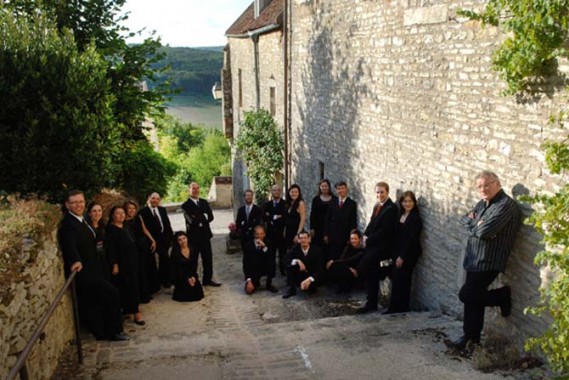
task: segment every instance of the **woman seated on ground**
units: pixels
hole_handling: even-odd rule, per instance
[[[329,260],[326,264],[326,279],[333,284],[338,284],[338,293],[350,292],[356,280],[356,278],[353,272],[358,265],[363,255],[364,251],[362,244],[362,235],[360,231],[356,229],[350,230],[350,238],[349,243],[345,248],[339,259],[333,260]]]
[[[170,260],[171,264],[173,281],[175,286],[172,298],[177,301],[185,302],[200,301],[204,296],[203,289],[198,277],[197,270],[197,261],[191,259],[191,251],[188,242],[187,234],[183,231],[179,231],[174,234],[174,243],[172,248]]]
[[[138,274],[138,251],[135,240],[134,234],[125,222],[125,210],[120,206],[114,206],[110,212],[110,220],[107,230],[105,240],[105,247],[110,258],[112,266],[112,280],[119,290],[123,314],[133,314],[135,324],[140,325],[145,325],[139,306],[140,300]]]
[[[415,265],[422,252],[420,241],[420,236],[422,228],[422,222],[414,193],[410,191],[406,191],[402,195],[399,200],[400,217],[397,226],[397,231],[394,256],[395,260],[395,265],[393,269],[393,280],[390,304],[388,310],[384,314],[400,313],[409,311],[410,296],[413,271]]]

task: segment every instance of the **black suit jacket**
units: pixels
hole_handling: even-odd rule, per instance
[[[412,210],[403,224],[397,221],[397,231],[395,247],[393,258],[401,257],[404,261],[404,265],[414,266],[419,257],[422,253],[422,248],[420,242],[420,236],[422,229],[422,221],[418,211],[416,210]]]
[[[263,208],[263,219],[266,223],[267,229],[267,233],[270,243],[277,244],[284,242],[285,217],[287,210],[285,201],[281,198],[275,207],[273,200],[266,202]],[[275,220],[275,215],[277,217]]]
[[[316,282],[321,281],[324,268],[324,260],[321,252],[319,248],[314,245],[310,245],[309,250],[306,256],[304,254],[300,246],[301,245],[296,245],[290,251],[287,255],[286,262],[289,266],[293,259],[298,259],[302,261],[306,267],[308,274],[314,278]]]
[[[173,232],[169,218],[167,214],[167,211],[164,207],[158,206],[158,211],[164,227],[163,232],[159,221],[154,216],[150,207],[146,206],[140,210],[139,214],[142,218],[146,227],[159,246],[157,250],[166,250],[170,247],[172,240]]]
[[[367,236],[366,245],[364,256],[358,266],[358,272],[365,272],[378,267],[378,261],[389,259],[393,257],[394,246],[396,237],[397,219],[398,210],[395,204],[389,198],[384,204],[378,215],[374,217],[378,204],[375,205],[369,223],[364,232],[364,236]]]
[[[71,266],[76,262],[81,262],[83,267],[78,275],[78,279],[88,277],[109,278],[106,262],[105,258],[98,254],[96,246],[96,239],[91,229],[82,223],[68,212],[66,212],[61,222],[58,234],[59,243],[62,251],[64,262],[66,276],[70,273]]]
[[[186,223],[186,226],[189,242],[203,243],[208,242],[213,236],[210,225],[214,218],[212,210],[207,200],[199,198],[197,205],[191,198],[184,202],[182,206]]]
[[[350,198],[348,196],[340,209],[339,199],[335,199],[335,201],[329,205],[324,230],[324,236],[328,236],[330,245],[340,246],[342,249],[348,243],[350,231],[355,228],[357,228],[357,203]]]
[[[254,240],[250,240],[245,243],[243,261],[243,270],[245,279],[265,275],[274,276],[274,249],[266,244],[265,250],[258,250]]]
[[[254,228],[262,223],[262,219],[263,213],[260,207],[253,204],[248,219],[246,213],[246,206],[242,206],[237,213],[236,224],[241,234],[241,240],[246,241],[254,238]]]

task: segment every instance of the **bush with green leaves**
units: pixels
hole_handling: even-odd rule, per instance
[[[245,112],[244,117],[240,124],[239,134],[236,140],[236,145],[239,152],[247,167],[247,175],[251,179],[255,193],[256,199],[259,201],[267,198],[271,186],[276,182],[278,173],[283,170],[284,148],[284,140],[280,129],[273,118],[268,111],[263,109],[256,111]]]
[[[569,0],[490,0],[482,13],[461,10],[462,15],[502,28],[508,36],[495,53],[493,61],[494,67],[508,83],[508,94],[524,92],[534,92],[541,89],[535,85],[539,79],[555,73],[558,59],[568,59],[569,33]],[[525,311],[539,315],[547,313],[553,317],[553,321],[542,336],[530,338],[526,344],[526,348],[539,347],[546,355],[554,370],[564,374],[569,374],[569,189],[566,176],[569,169],[569,138],[562,141],[549,141],[543,145],[547,165],[551,173],[560,175],[565,184],[556,194],[541,194],[524,198],[535,205],[535,210],[526,222],[534,226],[542,236],[545,249],[537,254],[535,261],[536,265],[547,267],[553,274],[551,282],[540,288],[540,301],[536,307],[530,307]],[[562,127],[568,124],[567,114],[564,109],[551,119]]]

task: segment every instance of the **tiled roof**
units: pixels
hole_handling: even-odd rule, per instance
[[[227,35],[241,35],[251,31],[256,30],[269,25],[275,24],[282,25],[283,18],[284,0],[272,0],[262,11],[257,19],[254,18],[254,2],[252,2],[248,8],[244,12],[229,28],[225,33]]]

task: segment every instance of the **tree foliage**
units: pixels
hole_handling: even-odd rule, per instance
[[[236,141],[237,148],[247,166],[247,174],[252,181],[256,197],[259,201],[266,198],[271,186],[276,182],[278,173],[283,169],[283,161],[284,141],[280,129],[273,118],[268,111],[262,109],[258,111],[245,112],[243,120],[241,121],[239,134]]]
[[[530,86],[535,79],[553,73],[558,60],[568,57],[567,47],[569,42],[569,0],[490,0],[482,13],[463,10],[463,14],[486,23],[499,26],[506,32],[508,37],[494,54],[494,67],[508,83],[509,94],[535,89]],[[561,373],[569,374],[569,186],[567,182],[556,194],[539,194],[525,199],[534,204],[536,209],[526,222],[534,226],[543,237],[545,250],[538,253],[535,259],[536,264],[550,269],[554,276],[551,281],[540,289],[540,301],[537,307],[528,308],[527,311],[538,315],[549,313],[553,318],[553,322],[542,336],[529,339],[525,348],[540,347],[548,358],[554,369]],[[551,172],[562,176],[565,181],[569,164],[569,139],[562,141],[548,141],[543,146],[547,165]],[[562,126],[567,125],[567,114],[564,109],[551,120]]]
[[[529,89],[531,84],[535,79],[547,76],[555,72],[557,58],[568,57],[567,43],[568,39],[569,9],[569,0],[490,0],[482,13],[464,10],[459,13],[484,23],[499,26],[509,35],[495,52],[493,59],[494,67],[508,84],[507,94],[512,94]]]
[[[128,45],[124,37],[129,31],[120,24],[126,16],[118,14],[125,0],[5,0],[0,3],[2,36],[0,48],[0,98],[2,102],[0,121],[2,143],[1,162],[5,164],[1,183],[4,190],[26,193],[33,192],[48,194],[57,199],[65,189],[76,187],[95,192],[101,187],[113,185],[126,190],[136,189],[136,185],[126,179],[133,177],[154,179],[156,188],[164,187],[168,170],[161,176],[144,176],[146,168],[130,165],[130,159],[154,162],[150,167],[161,168],[164,163],[159,156],[148,154],[150,145],[144,133],[146,117],[163,113],[167,82],[148,91],[141,91],[141,81],[153,79],[155,74],[163,70],[157,63],[161,58],[159,41],[150,38],[140,45]],[[134,158],[133,153],[143,155]]]

